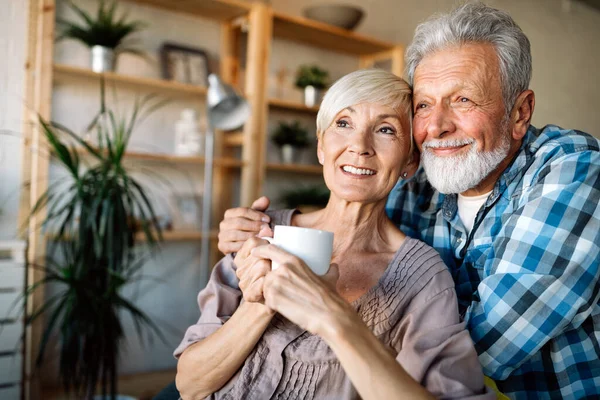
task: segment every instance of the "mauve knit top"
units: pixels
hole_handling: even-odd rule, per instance
[[[420,241],[407,237],[398,250],[377,284],[352,304],[366,325],[390,351],[407,372],[438,398],[456,399],[492,399],[496,396],[484,387],[482,371],[470,336],[459,319],[457,300],[452,277],[436,251]],[[333,352],[321,338],[302,329],[277,313],[243,365],[221,389],[211,395],[208,399],[300,399],[304,400],[319,399],[339,400],[360,398]],[[205,338],[220,328],[236,310],[242,300],[232,256],[228,255],[215,266],[207,286],[199,293],[198,300],[201,315],[199,321],[187,329],[185,336],[173,354],[178,357],[188,346]],[[290,225],[294,210],[270,211],[271,225]]]

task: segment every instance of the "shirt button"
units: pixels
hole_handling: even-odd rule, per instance
[[[462,243],[463,239],[462,238],[458,238],[457,241],[460,243]]]

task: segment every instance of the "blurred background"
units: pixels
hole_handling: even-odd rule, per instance
[[[59,359],[65,356],[60,328],[50,334],[43,363],[37,368],[34,363],[49,315],[25,326],[25,314],[48,304],[53,295],[63,294],[68,284],[43,280],[49,271],[34,270],[31,263],[68,265],[70,251],[64,243],[78,243],[76,238],[57,236],[62,221],[46,209],[31,211],[43,193],[54,194],[57,209],[73,200],[71,234],[75,237],[82,231],[81,205],[67,195],[70,182],[77,182],[60,156],[60,146],[48,144],[49,135],[39,120],[81,159],[80,171],[90,170],[104,162],[92,153],[109,154],[106,144],[127,138],[124,154],[116,163],[141,184],[151,206],[151,215],[132,211],[118,221],[133,239],[135,256],[141,259],[139,270],[123,264],[123,271],[130,272],[120,293],[161,330],[162,340],[147,327],[138,335],[135,315],[114,308],[124,331],[116,363],[120,394],[149,399],[163,386],[174,379],[176,361],[171,355],[187,328],[198,319],[196,295],[205,284],[212,264],[221,257],[216,248],[216,233],[225,208],[246,205],[262,193],[270,197],[275,207],[315,207],[327,200],[315,151],[315,118],[320,99],[327,86],[346,73],[371,65],[403,74],[403,50],[410,43],[415,27],[433,13],[449,10],[458,3],[453,0],[346,0],[344,8],[326,0],[279,0],[265,1],[223,0],[138,0],[124,1],[72,0],[0,0],[0,203],[0,399],[68,398],[60,387]],[[600,118],[600,0],[488,0],[484,3],[509,12],[531,40],[536,103],[533,124],[539,127],[548,124],[582,130],[600,138]],[[247,101],[249,111],[244,124],[227,131],[214,129],[214,150],[205,141],[213,133],[207,113],[208,74],[215,73]],[[98,241],[100,249],[78,248],[75,255],[118,251],[111,242]],[[22,293],[35,282],[45,282],[24,307]],[[137,104],[148,113],[128,131]],[[206,190],[207,167],[214,156],[211,191]],[[202,225],[205,201],[210,211],[209,229]],[[105,109],[113,110],[112,118],[107,115],[89,125]],[[210,252],[210,258],[201,253],[203,239]],[[65,127],[80,139],[69,137]],[[162,231],[162,241],[152,243]],[[74,321],[58,321],[60,327]],[[141,257],[138,247],[148,251]],[[27,246],[29,265],[24,261]],[[85,338],[83,330],[73,332]]]

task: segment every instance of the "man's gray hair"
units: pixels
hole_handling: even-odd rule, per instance
[[[530,42],[521,29],[507,13],[488,6],[480,2],[465,4],[446,14],[437,15],[419,25],[416,30],[413,40],[406,52],[406,65],[409,82],[412,86],[414,82],[414,74],[417,67],[424,57],[435,52],[449,47],[472,43],[489,43],[494,46],[498,55],[504,104],[507,114],[510,112],[518,95],[529,88],[532,72],[532,63],[530,47]]]

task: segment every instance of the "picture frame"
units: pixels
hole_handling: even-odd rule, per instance
[[[208,76],[210,73],[208,55],[204,50],[200,49],[167,42],[162,45],[160,51],[161,69],[163,79],[175,81],[194,85],[208,87]]]
[[[179,193],[171,195],[172,222],[173,230],[190,231],[197,231],[201,229],[202,211],[202,195],[195,193]]]

